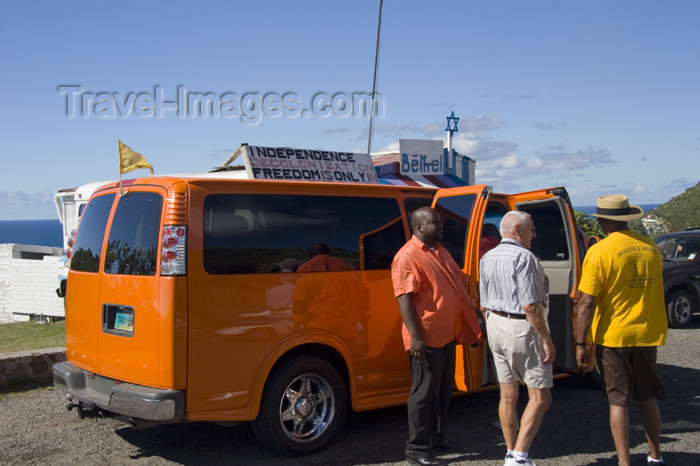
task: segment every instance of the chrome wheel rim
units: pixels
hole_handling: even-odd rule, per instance
[[[316,374],[305,374],[297,377],[287,386],[280,404],[280,421],[284,432],[292,440],[303,443],[313,441],[322,435],[328,428],[333,418],[335,410],[335,401],[332,389],[326,380]]]

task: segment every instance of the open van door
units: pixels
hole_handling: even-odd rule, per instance
[[[438,190],[433,201],[433,206],[439,213],[443,226],[443,238],[441,243],[451,254],[457,263],[470,278],[468,293],[472,299],[474,309],[479,310],[478,267],[478,242],[486,208],[492,187],[484,185],[476,185]],[[469,347],[457,346],[456,381],[457,389],[467,392],[477,390],[487,383],[487,378],[481,369],[485,367],[487,344],[484,340]],[[485,326],[479,318],[483,333],[485,334]]]
[[[493,247],[500,241],[500,222],[505,213],[511,210],[521,210],[530,214],[537,229],[536,236],[532,243],[532,249],[545,270],[547,283],[548,306],[545,312],[557,353],[554,364],[555,370],[571,372],[577,370],[573,340],[572,312],[573,308],[572,300],[578,284],[583,253],[583,244],[576,225],[574,211],[565,188],[555,188],[510,195],[493,193],[491,187],[483,185],[438,190],[432,204],[440,214],[443,224],[443,244],[470,278],[469,292],[475,308],[479,309],[479,259],[488,248]],[[472,391],[490,383],[495,383],[495,378],[489,370],[486,339],[477,345],[458,351],[457,386],[460,390]]]

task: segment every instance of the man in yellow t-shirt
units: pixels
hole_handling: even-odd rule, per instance
[[[661,422],[657,399],[665,400],[666,394],[656,370],[657,346],[665,344],[667,326],[662,279],[663,261],[660,251],[652,240],[629,229],[627,222],[641,217],[644,213],[640,207],[629,203],[627,196],[615,194],[598,198],[595,216],[607,237],[590,248],[585,256],[579,289],[581,293],[576,324],[578,338],[576,355],[579,366],[590,367],[591,361],[585,338],[589,334],[592,342],[598,345],[597,356],[602,371],[610,408],[610,425],[620,466],[628,466],[630,462],[628,404],[633,399],[639,403],[650,452],[647,460],[649,464],[664,464],[660,449],[660,436]]]

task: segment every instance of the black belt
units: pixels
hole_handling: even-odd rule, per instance
[[[491,312],[502,317],[510,319],[524,320],[528,317],[524,314],[516,314],[510,313],[494,310],[489,310],[489,312]]]

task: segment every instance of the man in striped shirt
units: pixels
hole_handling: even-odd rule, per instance
[[[500,388],[499,418],[508,450],[504,465],[533,465],[528,452],[545,414],[551,403],[551,388],[553,384],[552,362],[555,356],[555,349],[543,313],[546,300],[544,285],[544,270],[530,250],[532,239],[536,236],[534,224],[529,214],[519,211],[510,211],[502,219],[500,228],[503,239],[499,245],[485,254],[480,262],[480,293],[482,310],[487,312],[487,331],[489,346],[492,352]],[[519,393],[519,383],[525,384],[528,389],[529,400],[521,419],[519,433],[516,407]]]

